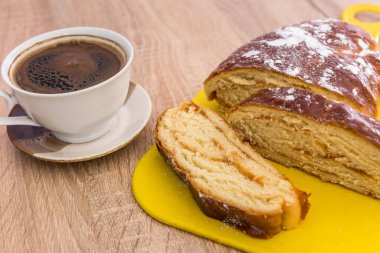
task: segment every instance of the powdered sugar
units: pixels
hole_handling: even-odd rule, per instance
[[[285,100],[288,101],[292,101],[296,98],[292,95],[287,95],[286,97],[285,95]]]
[[[360,47],[361,47],[362,51],[360,51],[358,55],[362,57],[366,56],[367,55],[375,53],[373,51],[369,49],[369,43],[365,42],[361,39],[358,39],[357,42]]]
[[[289,26],[290,27],[285,27],[276,31],[276,34],[281,36],[281,38],[266,42],[267,45],[277,47],[294,47],[299,45],[304,42],[308,48],[323,57],[327,57],[333,53],[333,51],[323,44],[310,33],[303,29],[299,27],[295,27]]]
[[[360,69],[356,66],[355,65],[347,64],[348,65],[343,65],[342,68],[348,70],[355,75],[359,74],[360,73]]]
[[[341,92],[337,87],[332,85],[330,81],[330,80],[335,74],[333,70],[329,68],[324,71],[322,76],[319,80],[319,84],[323,87],[336,92],[341,93]]]
[[[358,45],[364,50],[368,50],[369,46],[369,44],[364,42],[362,39],[358,39]]]
[[[370,68],[366,68],[364,72],[364,74],[368,77],[370,77],[373,73],[373,72]]]
[[[266,45],[277,47],[285,46],[288,47],[293,47],[298,45],[303,41],[299,38],[295,37],[288,37],[287,39],[283,38],[271,41],[265,42],[268,44]]]
[[[323,23],[325,24],[321,24],[317,29],[317,30],[325,33],[331,31],[332,29],[332,28],[329,24]]]
[[[337,33],[336,35],[339,39],[344,40],[346,40],[346,36],[345,35],[341,33]]]
[[[249,51],[241,56],[243,56],[243,57],[247,58],[258,55],[259,53],[260,55],[260,51],[254,50],[250,50],[252,51]]]
[[[296,76],[301,72],[301,68],[297,67],[293,67],[289,66],[285,71],[285,73],[291,76]]]
[[[287,94],[293,94],[295,90],[295,88],[291,88],[287,89]]]
[[[264,62],[264,64],[271,68],[275,70],[278,70],[279,72],[279,68],[275,65],[275,61],[272,59],[265,59]]]
[[[344,45],[348,45],[349,43],[349,42],[345,34],[339,33],[337,33],[336,36],[339,40],[333,41],[336,42],[338,44]]]
[[[369,78],[370,76],[371,78],[371,74],[374,73],[374,70],[372,65],[365,61],[361,58],[357,58],[359,59],[356,59],[356,61],[361,69],[364,70],[365,75]]]

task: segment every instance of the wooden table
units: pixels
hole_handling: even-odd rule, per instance
[[[153,143],[152,132],[157,117],[165,108],[177,105],[184,100],[189,100],[202,88],[202,82],[214,67],[233,50],[254,37],[283,25],[295,23],[306,20],[328,17],[339,18],[340,11],[347,5],[359,3],[361,1],[324,0],[252,1],[206,0],[180,1],[166,0],[109,0],[84,1],[70,0],[20,0],[14,1],[0,0],[0,54],[1,60],[15,46],[32,36],[54,29],[73,26],[94,26],[112,29],[128,37],[136,48],[132,74],[134,81],[143,85],[153,99],[153,113],[148,125],[138,138],[125,148],[103,158],[87,162],[68,164],[57,164],[35,160],[17,150],[8,139],[5,127],[0,127],[0,252],[7,252],[133,252],[233,252],[234,250],[213,242],[162,224],[151,218],[136,204],[131,189],[131,177],[135,166],[139,159]],[[1,102],[0,115],[7,115],[5,104]]]

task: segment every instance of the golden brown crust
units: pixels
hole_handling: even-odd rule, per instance
[[[285,27],[259,37],[242,46],[234,52],[215,69],[205,81],[205,88],[215,79],[221,78],[230,72],[239,69],[247,69],[252,68],[280,73],[288,77],[296,78],[310,85],[317,86],[327,92],[333,93],[337,96],[343,96],[362,112],[371,115],[375,115],[380,79],[380,55],[377,51],[377,44],[366,31],[353,25],[337,20],[326,19],[312,21]],[[209,94],[211,100],[215,94]]]
[[[323,180],[339,184],[363,194],[376,198],[380,197],[379,169],[380,121],[360,113],[345,104],[330,100],[321,95],[299,89],[282,87],[261,90],[242,103],[232,108],[229,112],[228,120],[240,134],[242,138],[248,140],[265,157],[288,167],[298,168],[319,177]]]
[[[228,205],[203,194],[195,188],[187,178],[187,176],[177,165],[175,161],[162,146],[156,137],[156,145],[159,152],[181,180],[186,183],[189,187],[194,199],[202,211],[204,213],[208,216],[219,220],[246,233],[251,236],[259,238],[269,238],[281,231],[281,214],[274,216],[255,215],[249,214],[237,208]]]
[[[265,89],[260,91],[242,103],[230,109],[230,113],[237,109],[241,108],[245,106],[256,105],[265,106],[300,114],[319,122],[323,123],[330,124],[349,129],[365,138],[380,148],[380,122],[374,118],[362,114],[354,110],[345,104],[330,100],[321,95],[310,92],[300,89],[281,87],[282,88]]]
[[[298,197],[299,203],[300,201],[301,209],[301,219],[305,219],[306,216],[310,208],[310,203],[308,201],[308,197],[311,195],[307,193],[299,190],[300,189],[295,188],[295,191]]]
[[[177,165],[174,160],[164,149],[160,143],[156,141],[157,149],[180,179],[188,185],[195,201],[202,211],[204,213],[208,216],[219,220],[246,233],[251,236],[259,238],[269,238],[281,231],[281,216],[279,215],[273,217],[260,215],[254,216],[252,214],[248,214],[237,208],[229,206],[217,200],[203,194],[195,188],[187,178],[187,176]]]
[[[236,207],[231,206],[216,199],[202,193],[191,181],[190,177],[183,171],[170,154],[163,146],[159,137],[158,132],[162,119],[166,112],[165,110],[158,119],[155,131],[155,140],[157,148],[160,153],[173,170],[178,176],[178,177],[188,185],[193,196],[196,202],[202,211],[204,213],[208,216],[219,220],[246,233],[251,236],[259,238],[269,238],[281,231],[282,221],[282,213],[263,214],[257,213],[248,213]],[[301,219],[304,219],[309,208],[309,204],[307,200],[308,195],[294,187],[300,206],[301,204]],[[201,110],[197,105],[193,104],[192,105],[197,107]]]

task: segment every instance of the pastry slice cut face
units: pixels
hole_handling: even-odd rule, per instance
[[[323,96],[299,89],[281,87],[260,91],[244,102],[232,108],[229,113],[228,118],[229,122],[244,140],[248,141],[265,157],[289,167],[295,167],[317,176],[323,180],[339,184],[358,192],[367,195],[380,199],[380,122],[375,119],[360,113],[345,104],[330,100]]]
[[[247,43],[235,51],[216,68],[204,82],[204,88],[209,100],[215,99],[224,107],[228,108],[242,102],[261,89],[279,87],[291,87],[304,89],[347,104],[358,111],[371,116],[375,115],[380,79],[380,57],[376,41],[364,30],[355,26],[338,20],[328,19],[322,19],[284,27],[272,32],[263,35]]]
[[[155,141],[160,152],[174,171],[189,187],[198,205],[207,216],[218,219],[255,237],[268,238],[284,229],[291,229],[296,227],[305,216],[308,210],[307,194],[297,189],[267,161],[260,156],[248,143],[243,143],[234,132],[219,115],[208,109],[202,108],[192,103],[183,103],[182,105],[165,111],[158,120],[155,131]]]

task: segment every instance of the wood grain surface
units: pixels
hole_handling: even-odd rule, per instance
[[[236,252],[227,247],[162,224],[149,217],[135,202],[131,188],[131,176],[139,159],[153,143],[152,134],[156,118],[165,108],[177,105],[183,100],[189,100],[200,90],[202,82],[218,63],[233,50],[254,37],[278,27],[311,19],[329,17],[338,18],[344,7],[361,1],[337,0],[195,0],[96,0],[92,1],[68,0],[0,0],[0,59],[2,60],[11,49],[32,36],[54,29],[75,26],[93,26],[109,28],[126,36],[136,48],[131,79],[145,87],[153,101],[153,113],[148,125],[138,138],[125,148],[103,158],[87,162],[70,164],[57,164],[35,160],[18,151],[8,140],[5,127],[0,127],[0,252]],[[0,115],[7,115],[6,104],[0,101]],[[1,82],[0,88],[9,91]]]

